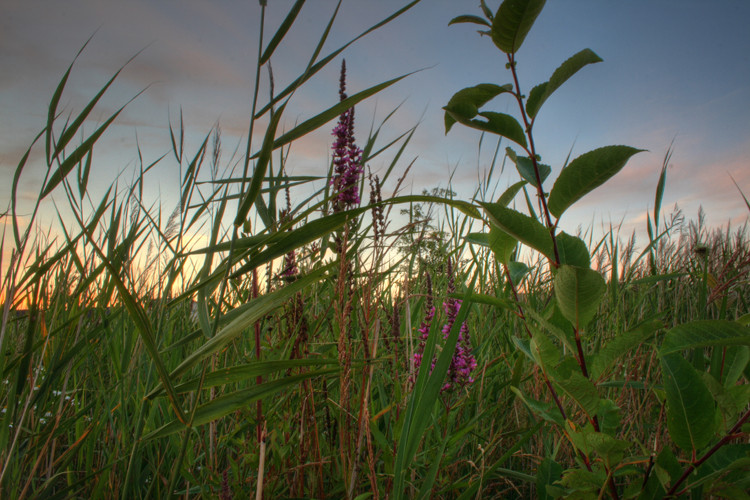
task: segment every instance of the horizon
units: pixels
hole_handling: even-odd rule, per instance
[[[743,112],[750,107],[750,41],[731,27],[750,17],[750,3],[726,2],[733,15],[695,1],[680,3],[681,10],[639,1],[617,6],[592,5],[582,1],[548,5],[519,54],[519,71],[525,91],[547,78],[562,61],[582,48],[590,48],[605,60],[580,71],[547,102],[534,129],[544,162],[552,165],[554,177],[571,150],[571,159],[594,148],[612,144],[626,144],[649,151],[636,155],[616,177],[577,204],[562,220],[561,227],[572,233],[620,225],[626,237],[635,230],[643,247],[646,211],[652,211],[655,189],[663,159],[670,144],[674,144],[662,207],[665,220],[677,204],[687,219],[694,220],[701,206],[711,227],[746,224],[748,211],[739,189],[750,193],[750,124]],[[146,1],[107,5],[88,0],[60,4],[55,2],[9,2],[0,7],[4,40],[0,58],[0,168],[5,180],[2,195],[9,201],[9,186],[18,161],[45,121],[48,102],[61,76],[89,35],[92,39],[75,64],[60,106],[64,114],[77,112],[125,61],[137,53],[83,126],[90,133],[107,115],[145,88],[145,92],[128,106],[95,149],[90,188],[97,195],[113,182],[126,187],[138,170],[139,147],[146,166],[170,150],[169,129],[185,116],[187,156],[191,156],[214,124],[219,126],[224,147],[220,172],[231,166],[230,152],[245,149],[253,79],[252,67],[257,51],[258,3],[227,2],[220,8],[195,2],[152,4]],[[457,6],[446,1],[420,3],[393,22],[358,41],[293,96],[281,127],[289,128],[337,102],[338,62],[346,57],[349,95],[391,78],[418,71],[357,107],[357,138],[362,144],[365,131],[400,106],[383,130],[382,145],[420,123],[396,170],[398,174],[414,160],[404,193],[451,187],[461,199],[469,199],[489,167],[494,141],[485,136],[482,153],[477,155],[480,133],[458,126],[445,136],[441,108],[456,91],[481,82],[506,83],[511,77],[501,66],[477,69],[477,63],[498,57],[495,47],[471,25],[446,26],[457,14],[478,13],[478,6]],[[284,88],[305,63],[335,4],[305,6],[272,60],[276,90]],[[407,2],[391,0],[375,4],[358,1],[344,2],[324,55]],[[329,164],[332,122],[293,144],[288,175],[325,175]],[[177,201],[173,188],[177,163],[168,156],[154,169],[145,193],[168,214]],[[44,150],[37,145],[21,180],[19,195],[21,202],[37,194]],[[275,2],[267,8],[266,42],[286,14],[290,2]],[[518,178],[509,164],[495,180],[498,193]],[[514,114],[509,102],[498,97],[486,107]],[[392,155],[368,163],[374,174],[384,171]],[[55,225],[55,216],[51,209],[39,223]],[[260,93],[268,92],[268,74],[262,74]],[[649,16],[639,15],[650,4]]]

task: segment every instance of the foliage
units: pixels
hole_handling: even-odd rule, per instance
[[[320,56],[338,13],[338,6],[300,75],[262,103],[256,83],[246,149],[236,169],[221,175],[221,136],[218,128],[191,144],[182,125],[170,127],[172,154],[138,166],[135,181],[124,189],[115,180],[97,201],[88,183],[97,142],[117,118],[121,107],[86,137],[81,127],[122,69],[76,114],[61,122],[59,107],[73,63],[51,97],[47,122],[16,167],[7,222],[12,255],[3,279],[4,304],[0,334],[0,497],[5,498],[247,498],[254,494],[267,498],[660,498],[682,495],[742,498],[748,489],[750,373],[750,252],[746,228],[708,231],[701,220],[687,224],[679,211],[666,221],[661,212],[667,168],[660,169],[653,214],[648,214],[649,245],[638,255],[633,236],[624,244],[614,227],[599,241],[563,232],[560,221],[568,208],[619,172],[639,149],[609,145],[578,156],[560,170],[543,163],[532,133],[546,101],[581,69],[602,60],[589,48],[578,52],[527,93],[518,86],[516,55],[545,4],[539,0],[506,0],[493,10],[482,0],[480,15],[457,16],[450,24],[473,23],[502,54],[514,83],[499,85],[484,83],[458,91],[444,108],[446,133],[459,124],[498,138],[491,168],[470,201],[458,200],[450,185],[417,195],[382,197],[383,185],[402,185],[393,175],[415,129],[381,145],[380,133],[391,113],[354,146],[353,106],[406,78],[406,74],[337,99],[332,81],[331,106],[285,130],[295,91],[361,37],[411,9],[416,0],[326,56]],[[336,156],[322,176],[288,176],[289,148],[294,141],[322,127],[337,128]],[[180,174],[177,205],[168,217],[142,193],[155,165],[173,161]],[[44,148],[47,173],[29,218],[18,212],[19,185],[34,147]],[[297,0],[268,42],[261,39],[256,69],[259,82],[306,2]],[[519,173],[519,180],[496,197],[493,175],[500,150]],[[34,230],[36,217],[55,198],[60,235]],[[517,104],[516,116],[485,109],[494,98]],[[391,228],[393,207],[409,217],[401,227]],[[376,159],[387,165],[375,174],[368,172]],[[514,207],[523,194],[525,212]]]

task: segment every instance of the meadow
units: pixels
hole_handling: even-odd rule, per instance
[[[665,155],[646,228],[649,239],[640,249],[632,236],[612,227],[603,235],[565,233],[558,224],[567,208],[618,173],[639,148],[607,145],[570,159],[555,178],[534,144],[533,123],[548,98],[578,71],[602,60],[587,48],[550,70],[550,79],[532,88],[518,88],[516,54],[544,6],[544,0],[509,0],[451,20],[451,29],[480,29],[506,62],[508,83],[483,83],[457,91],[445,106],[445,129],[468,127],[495,150],[495,162],[470,199],[459,199],[449,187],[406,196],[397,189],[410,172],[401,159],[414,129],[385,144],[379,136],[388,119],[365,135],[354,107],[407,75],[354,92],[346,88],[345,46],[321,55],[334,15],[300,76],[265,99],[257,83],[294,24],[304,0],[298,0],[272,36],[260,39],[252,115],[240,168],[223,178],[221,130],[211,130],[197,147],[185,144],[183,124],[171,127],[171,161],[180,170],[179,206],[167,216],[142,198],[154,165],[140,165],[136,180],[124,189],[114,182],[102,198],[92,199],[87,186],[96,145],[120,111],[83,135],[83,126],[120,71],[81,110],[65,119],[58,110],[74,61],[50,98],[48,118],[17,167],[1,245],[13,254],[4,265],[0,368],[0,498],[25,498],[349,498],[749,498],[750,482],[750,249],[747,226],[714,228],[661,209],[671,150]],[[341,65],[340,100],[286,131],[279,127],[295,92],[327,65]],[[287,154],[295,141],[317,129],[332,130],[331,161],[318,177],[286,175]],[[30,219],[17,214],[17,192],[33,147],[44,150],[48,169]],[[55,234],[33,223],[53,195],[73,217],[61,217]],[[394,153],[389,167],[375,176],[366,166],[385,152]],[[497,190],[499,171],[517,171],[517,181]],[[513,115],[491,110],[502,99],[512,103]],[[417,0],[372,27],[369,32],[410,10]],[[739,187],[732,195],[750,205]]]

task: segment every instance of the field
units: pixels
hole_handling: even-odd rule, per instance
[[[49,169],[29,222],[21,223],[16,210],[16,188],[29,154],[19,160],[2,244],[13,256],[2,266],[3,306],[0,336],[0,498],[461,498],[750,498],[750,249],[747,226],[715,228],[661,211],[670,153],[665,156],[646,228],[649,240],[640,246],[615,226],[602,235],[565,233],[557,227],[561,215],[574,203],[619,172],[639,148],[607,145],[571,159],[555,180],[534,149],[533,123],[545,100],[572,75],[601,59],[587,48],[562,63],[547,82],[532,89],[519,89],[515,56],[545,2],[508,0],[493,12],[482,2],[482,13],[453,20],[480,26],[507,60],[509,85],[481,84],[458,91],[445,106],[445,126],[476,128],[477,139],[497,146],[495,162],[470,199],[458,199],[450,187],[412,195],[384,192],[383,185],[400,185],[410,169],[399,158],[412,133],[383,145],[376,126],[366,138],[354,124],[354,107],[401,78],[347,95],[344,49],[313,59],[304,74],[264,102],[257,90],[241,171],[222,179],[220,129],[209,132],[195,154],[187,155],[182,126],[172,128],[172,158],[181,172],[179,207],[168,216],[143,201],[143,185],[151,180],[148,164],[125,190],[114,184],[100,200],[88,196],[94,146],[118,114],[83,135],[82,125],[118,74],[77,114],[61,120],[57,109],[74,62],[50,99],[48,120],[30,148],[44,148]],[[286,132],[278,128],[293,92],[328,64],[341,64],[340,100]],[[317,178],[286,175],[285,157],[294,141],[321,127],[332,131],[332,163]],[[53,194],[68,204],[57,235],[33,222]],[[262,43],[256,70],[261,74],[296,18],[295,6],[284,24]],[[375,176],[365,166],[383,152],[397,152],[387,171]],[[482,109],[494,98],[511,101],[514,116]],[[497,189],[496,171],[518,170],[518,182]],[[263,141],[252,142],[254,127],[263,127]]]

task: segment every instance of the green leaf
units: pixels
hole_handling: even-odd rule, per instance
[[[551,373],[563,359],[562,351],[543,333],[537,330],[533,334],[532,338],[529,344],[529,349],[533,359],[536,364],[543,368],[544,372]]]
[[[40,199],[44,198],[50,194],[60,183],[86,155],[90,153],[96,142],[129,103],[133,101],[141,93],[139,93],[114,113],[92,134],[86,139],[68,156],[62,162],[57,170],[49,178],[40,196]]]
[[[508,156],[514,163],[521,177],[533,186],[538,187],[534,165],[532,159],[526,156],[517,156],[515,152],[510,148],[506,148],[506,153]],[[539,169],[539,173],[542,185],[544,182],[551,172],[551,167],[548,165],[537,163]]]
[[[676,326],[667,332],[659,352],[660,357],[688,349],[716,346],[739,345],[750,345],[750,329],[735,322],[723,320],[698,320]]]
[[[517,52],[545,4],[545,0],[505,0],[498,9],[494,17],[491,29],[491,37],[496,46],[504,52],[509,54]]]
[[[559,218],[568,207],[597,187],[601,185],[621,170],[631,156],[644,150],[637,149],[627,146],[606,146],[586,153],[573,160],[560,174],[551,190],[548,202],[548,207],[551,213]]]
[[[582,68],[589,64],[601,62],[601,58],[589,49],[584,49],[568,59],[555,70],[550,78],[550,80],[533,88],[529,95],[526,105],[526,110],[528,115],[533,118],[536,116],[539,110],[548,97],[566,81]]]
[[[556,377],[554,379],[555,383],[586,412],[590,419],[596,415],[600,405],[600,400],[598,392],[594,384],[579,371],[572,371],[569,376],[563,379]]]
[[[483,233],[473,232],[466,235],[465,240],[472,243],[489,248],[489,233]]]
[[[525,394],[517,387],[511,386],[510,389],[528,408],[532,413],[546,421],[553,423],[560,426],[564,425],[563,419],[556,405],[553,402],[547,403],[536,400]]]
[[[273,394],[307,379],[338,372],[338,368],[333,368],[294,375],[256,385],[252,387],[235,391],[218,397],[205,404],[198,407],[193,416],[191,427],[201,426],[249,406],[254,401]],[[150,440],[164,437],[185,429],[185,424],[177,420],[173,420],[145,436],[143,440]]]
[[[659,219],[664,192],[666,184],[666,173],[672,153],[672,144],[670,144],[664,159],[655,194],[655,201],[653,217],[655,229],[658,229],[659,223]]]
[[[488,83],[484,83],[471,87],[465,88],[455,93],[444,108],[445,112],[445,132],[448,133],[452,126],[456,121],[465,122],[470,120],[478,114],[479,108],[501,93],[508,92],[512,92],[512,85],[508,84],[501,86]]]
[[[448,24],[449,26],[454,24],[465,23],[471,23],[485,26],[490,27],[491,25],[487,20],[481,17],[473,15],[461,15],[452,19]]]
[[[599,432],[594,432],[588,436],[589,442],[593,449],[599,456],[604,458],[608,466],[611,467],[618,465],[624,457],[624,454],[631,445],[628,441],[616,439],[610,435]]]
[[[412,74],[412,72],[395,78],[369,88],[349,97],[315,116],[298,125],[274,141],[272,149],[275,150],[315,130],[336,118],[358,103],[390,86]]]
[[[245,223],[250,209],[255,202],[260,192],[268,167],[274,147],[274,139],[279,122],[288,100],[274,113],[268,125],[264,139],[252,177],[250,184],[238,209],[237,215],[234,222],[235,227],[239,228]]]
[[[193,391],[199,388],[206,389],[213,387],[253,380],[257,376],[268,376],[283,371],[291,370],[296,368],[325,367],[338,365],[338,361],[329,359],[291,359],[287,360],[255,361],[250,363],[221,368],[216,371],[207,373],[204,377],[199,376],[175,386],[175,392],[182,393]],[[162,394],[164,390],[160,387],[145,395],[145,399],[151,399]]]
[[[86,156],[85,165],[83,162],[79,163],[78,176],[78,183],[79,195],[82,199],[86,193],[92,162],[92,151],[90,150]]]
[[[601,432],[615,437],[620,427],[621,421],[620,407],[615,402],[610,399],[601,399],[597,415],[599,422]]]
[[[561,313],[578,329],[583,329],[593,318],[598,309],[599,304],[604,294],[606,286],[605,281],[599,273],[590,269],[567,265],[562,265],[556,273],[554,285],[554,291]]]
[[[497,260],[503,264],[508,265],[512,257],[518,243],[518,242],[515,238],[493,224],[490,224],[490,230],[488,240],[489,245],[493,252]]]
[[[511,278],[512,282],[516,285],[520,283],[523,278],[530,270],[530,269],[524,262],[510,261],[507,265]]]
[[[540,223],[536,220],[517,211],[495,203],[481,203],[482,206],[492,223],[516,239],[545,255],[551,261],[555,260],[553,243],[548,230]]]
[[[286,17],[274,35],[260,58],[259,65],[265,64],[269,59],[292,25],[298,14],[305,2],[305,0],[297,0],[288,13]]]
[[[188,356],[171,372],[170,377],[174,379],[205,358],[222,348],[242,333],[250,326],[274,310],[282,306],[299,291],[323,278],[325,272],[329,268],[323,267],[304,276],[271,293],[261,296],[234,310],[237,314],[232,321],[224,327],[214,336]]]
[[[661,361],[664,387],[667,401],[667,421],[669,433],[675,444],[686,451],[696,452],[706,446],[712,438],[715,424],[715,406],[714,401],[702,378],[689,362],[678,353],[673,353],[661,356]]]
[[[516,119],[510,115],[503,113],[486,111],[478,114],[486,119],[486,121],[477,119],[466,121],[461,121],[461,123],[476,129],[496,134],[509,139],[526,148],[527,144],[526,137],[523,129]]]
[[[590,257],[588,249],[585,243],[579,238],[561,231],[556,237],[559,260],[559,264],[565,264],[585,268],[590,268]]]
[[[507,206],[511,202],[526,183],[525,181],[519,181],[512,185],[507,188],[499,198],[496,203],[503,206]]]
[[[563,469],[561,465],[549,458],[545,458],[540,464],[537,470],[536,480],[537,496],[538,500],[546,500],[554,498],[547,494],[546,487],[561,479]]]

